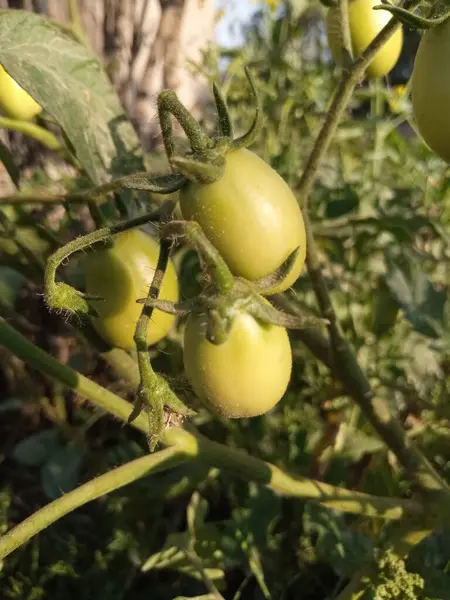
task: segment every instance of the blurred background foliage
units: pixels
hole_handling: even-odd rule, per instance
[[[407,85],[419,36],[406,32],[405,47],[398,65],[386,81],[359,85],[320,172],[309,205],[325,273],[342,327],[377,393],[386,398],[409,434],[450,482],[450,302],[450,171],[415,134]],[[130,600],[216,597],[207,593],[201,576],[206,574],[226,599],[332,600],[362,563],[375,554],[380,523],[302,504],[233,478],[233,474],[191,465],[141,481],[72,513],[7,558],[0,571],[0,597],[10,600],[72,599]],[[212,80],[221,79],[238,132],[245,130],[253,114],[242,65],[250,64],[261,92],[265,116],[264,132],[252,148],[276,169],[295,190],[336,85],[337,76],[327,48],[322,8],[317,1],[296,0],[263,4],[245,31],[245,45],[235,50],[214,48],[192,70]],[[133,430],[88,409],[79,397],[46,380],[0,348],[0,533],[49,501],[99,473],[147,452],[145,440]],[[195,424],[206,436],[271,462],[286,470],[373,494],[409,496],[412,490],[399,476],[399,467],[339,385],[291,332],[295,367],[286,397],[270,414],[249,420],[230,421],[214,417],[201,408]],[[92,226],[87,213],[79,212],[76,219],[56,208],[23,209],[2,209],[15,224],[14,235],[0,237],[0,309],[27,337],[82,372],[120,393],[123,388],[102,360],[57,316],[47,314],[42,303],[42,262],[57,242],[35,224],[59,223],[54,236],[65,241]],[[386,561],[370,598],[450,599],[450,533],[441,530],[420,544],[406,561]],[[153,349],[155,368],[168,375],[176,390],[190,395],[183,374],[178,332]],[[182,247],[176,257],[184,297],[194,295],[200,267],[194,253]],[[290,293],[315,312],[316,305],[306,273]],[[28,177],[24,190],[49,184],[48,172],[36,167]],[[60,185],[87,185],[81,177],[73,184],[73,170],[60,177]],[[402,581],[402,595],[383,595],[393,580]],[[208,105],[203,114],[204,124],[213,128],[214,109]],[[69,267],[75,281],[81,274],[76,260]]]

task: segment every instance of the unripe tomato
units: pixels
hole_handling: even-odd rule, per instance
[[[0,108],[9,117],[22,120],[31,120],[42,111],[41,106],[13,79],[0,64]]]
[[[284,282],[272,289],[270,293],[282,292],[296,281],[304,265],[306,250],[306,237],[303,217],[296,199],[286,182],[266,163],[254,153],[245,149],[228,152],[225,156],[225,172],[221,179],[211,184],[189,182],[180,192],[180,207],[184,219],[197,221],[210,241],[219,251],[234,275],[253,280],[266,276],[278,268],[298,246],[300,250],[292,270]]]
[[[146,297],[154,274],[159,254],[159,243],[142,231],[134,229],[117,235],[114,239],[115,243],[113,247],[93,251],[85,260],[86,293],[101,296],[104,301],[91,301],[99,313],[99,317],[93,320],[94,325],[102,337],[112,345],[128,350],[136,348],[133,339],[137,322],[142,310],[142,304],[135,303],[137,299]],[[155,309],[148,330],[148,345],[155,344],[165,336],[173,325],[175,317]],[[174,302],[178,301],[178,283],[175,268],[170,260],[163,282],[159,298]]]
[[[389,21],[391,17],[390,12],[381,10],[374,11],[373,7],[380,4],[379,0],[349,0],[349,25],[353,56],[358,57],[362,53]],[[402,29],[398,29],[388,41],[380,49],[368,67],[366,73],[369,78],[375,78],[387,75],[393,68],[397,62],[401,52],[403,41],[403,34]],[[340,39],[339,20],[339,8],[331,8],[328,12],[326,21],[328,40],[331,53],[336,64],[342,64],[342,44]]]
[[[448,163],[450,163],[450,121],[447,116],[450,102],[450,20],[446,20],[444,23],[426,31],[421,39],[415,60],[412,78],[412,101],[414,118],[420,133],[429,147]]]
[[[223,344],[214,345],[205,338],[206,314],[191,313],[187,321],[184,337],[184,362],[186,374],[199,398],[213,411],[230,418],[251,417],[265,413],[278,403],[286,390],[291,375],[292,357],[289,339],[286,330],[279,326],[262,324],[247,312],[239,312],[234,319],[229,337]]]

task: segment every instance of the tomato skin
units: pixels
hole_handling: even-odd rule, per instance
[[[301,248],[292,270],[284,281],[269,292],[278,293],[290,287],[296,280],[303,269],[306,251],[306,237],[303,217],[296,199],[286,182],[272,168],[253,152],[245,149],[229,151],[225,156],[225,172],[221,179],[211,184],[188,183],[180,192],[180,207],[184,219],[197,221],[208,238],[221,254],[234,275],[253,280],[266,276],[276,270],[296,248]]]
[[[184,336],[184,362],[186,374],[199,398],[213,411],[230,418],[252,417],[260,415],[268,411],[280,401],[289,383],[292,366],[292,357],[289,339],[285,329],[278,326],[261,324],[246,312],[239,312],[234,319],[229,337],[222,345],[214,345],[205,338],[206,318],[205,314],[191,313],[187,321]]]
[[[357,58],[362,53],[391,18],[390,12],[381,10],[373,11],[373,7],[381,3],[377,0],[349,0],[349,24],[353,55]],[[403,41],[403,30],[399,28],[378,52],[366,70],[367,78],[383,77],[391,71],[397,62],[401,52]],[[339,8],[330,8],[327,14],[326,23],[329,46],[335,63],[339,65],[342,63],[342,48],[339,36]]]
[[[6,72],[4,68],[0,65],[0,107],[7,116],[13,118],[27,121],[32,119],[42,111],[42,107]]]
[[[85,262],[85,271],[86,293],[101,296],[105,301],[91,301],[99,313],[99,317],[93,320],[93,324],[102,337],[113,346],[131,350],[135,348],[134,337],[136,324],[142,311],[142,304],[135,303],[137,299],[146,297],[153,277],[159,254],[159,243],[141,230],[134,229],[115,236],[115,245],[111,248],[101,249],[91,252]],[[176,317],[154,309],[148,332],[147,340],[149,345],[155,344],[167,335]],[[161,289],[160,298],[174,302],[178,301],[178,281],[173,264],[170,260]]]
[[[447,115],[450,104],[450,20],[425,32],[422,37],[416,56],[412,76],[412,99],[413,113],[418,129],[424,140],[432,150],[448,163],[450,163],[450,120]]]

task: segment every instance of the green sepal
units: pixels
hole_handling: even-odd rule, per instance
[[[257,138],[261,131],[264,117],[260,97],[256,87],[256,85],[250,70],[247,66],[244,69],[250,87],[251,95],[255,105],[255,115],[252,123],[248,131],[242,136],[236,139],[232,142],[231,147],[236,150],[249,147]]]
[[[272,289],[282,283],[288,276],[295,264],[300,248],[298,247],[287,258],[278,269],[268,275],[253,282],[257,290],[264,295],[264,292]]]
[[[391,5],[387,3],[383,4],[374,6],[372,10],[385,10],[389,12],[400,22],[410,29],[421,30],[431,29],[445,22],[450,16],[450,11],[439,17],[429,19],[422,17],[407,10]]]
[[[213,183],[218,180],[223,176],[225,165],[224,159],[218,156],[213,163],[190,156],[183,156],[175,155],[170,158],[170,162],[172,169],[187,179],[196,182],[206,184]]]

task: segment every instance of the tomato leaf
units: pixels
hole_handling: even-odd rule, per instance
[[[392,331],[392,329],[396,321],[399,310],[399,304],[383,280],[375,294],[375,298],[372,319],[372,331],[376,337],[380,338]]]
[[[70,445],[60,449],[52,455],[50,459],[44,464],[41,470],[41,480],[42,486],[48,498],[52,500],[57,498],[73,489],[76,485],[78,481],[80,467],[83,456],[83,450],[78,446]]]
[[[334,219],[355,211],[359,206],[360,201],[359,197],[350,185],[346,185],[341,189],[339,189],[332,192],[331,200],[327,203],[325,213],[326,218]]]
[[[25,439],[15,446],[12,456],[18,462],[23,465],[30,466],[38,466],[44,463],[59,447],[59,432],[55,429],[48,429],[32,435]]]
[[[446,291],[436,289],[432,283],[418,265],[412,265],[410,269],[406,270],[391,260],[385,279],[387,285],[396,300],[403,309],[406,317],[416,331],[428,337],[435,338],[441,336],[441,327],[445,325],[444,320],[444,310],[448,295]]]
[[[58,27],[39,15],[18,10],[2,12],[0,19],[0,62],[11,76],[58,122],[76,152],[77,157],[94,184],[103,184],[113,177],[144,170],[139,141],[132,126],[125,116],[119,100],[97,58],[90,55],[86,49],[61,31]]]
[[[314,505],[306,505],[303,516],[304,533],[311,539],[315,539],[315,546],[318,559],[330,563],[338,575],[346,577],[351,576],[355,571],[372,558],[373,549],[369,538],[358,532],[352,531],[346,524],[344,516],[336,511],[327,509]]]

